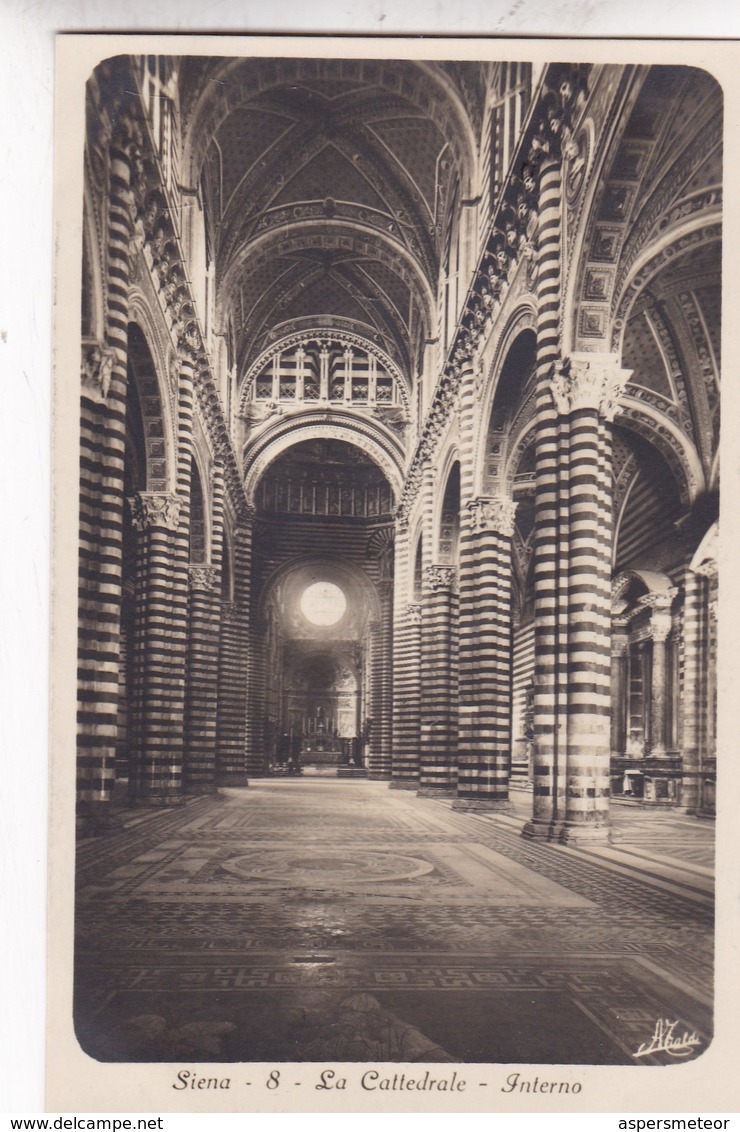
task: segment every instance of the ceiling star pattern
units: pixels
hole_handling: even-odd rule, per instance
[[[244,372],[274,334],[275,326],[330,319],[361,325],[401,366],[410,379],[422,336],[431,336],[442,239],[455,184],[467,192],[475,171],[474,129],[468,106],[479,81],[479,64],[458,64],[453,76],[441,64],[362,60],[244,60],[183,61],[182,112],[188,144],[185,161],[192,183],[200,185],[206,205],[209,244],[215,257],[215,281],[221,324],[230,334],[239,372]]]

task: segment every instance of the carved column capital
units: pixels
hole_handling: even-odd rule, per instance
[[[129,500],[133,524],[137,530],[141,531],[155,527],[161,527],[174,531],[178,529],[182,501],[178,495],[168,492],[141,492]]]
[[[670,633],[672,626],[672,622],[670,613],[663,611],[655,611],[651,619],[650,634],[654,643],[664,643],[667,639]]]
[[[240,603],[234,602],[221,602],[221,620],[222,624],[238,625],[242,623],[244,619],[244,608]]]
[[[715,524],[702,541],[701,546],[689,568],[694,573],[706,578],[714,578],[718,572],[719,532],[718,524]]]
[[[196,564],[189,565],[189,579],[190,589],[210,593],[219,593],[219,571],[215,566]]]
[[[435,592],[444,589],[454,589],[456,584],[457,574],[456,568],[451,565],[436,564],[427,567],[425,571],[426,580],[428,588]]]
[[[639,599],[638,605],[651,610],[650,635],[654,642],[661,643],[665,642],[672,628],[671,606],[678,591],[675,587],[662,592],[650,593]]]
[[[611,653],[612,657],[618,657],[626,655],[629,649],[629,628],[627,620],[623,618],[612,618],[611,646]]]
[[[180,364],[191,366],[196,371],[195,378],[199,369],[198,361],[204,349],[199,330],[194,320],[182,316],[176,323],[175,328]]]
[[[574,353],[568,358],[564,358],[555,363],[550,383],[550,391],[558,413],[565,416],[575,411],[587,409],[595,410],[608,421],[612,421],[619,406],[620,398],[633,371],[621,368],[618,355],[602,353]]]
[[[475,531],[490,530],[501,534],[505,536],[512,537],[514,533],[514,522],[517,503],[513,501],[502,497],[479,497],[466,504],[471,516],[472,526]]]
[[[82,345],[81,368],[81,382],[83,395],[96,402],[106,404],[111,381],[115,358],[114,352],[103,345],[95,339],[84,339]]]
[[[409,625],[420,625],[422,620],[422,607],[420,603],[410,603],[406,605],[406,618]]]

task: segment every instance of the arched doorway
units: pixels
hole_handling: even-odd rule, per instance
[[[393,491],[383,471],[365,452],[346,441],[329,437],[299,441],[276,456],[256,486],[252,573],[253,613],[250,626],[251,656],[248,714],[252,723],[251,774],[259,776],[295,764],[299,753],[302,766],[340,771],[348,767],[376,778],[390,777],[393,548]]]

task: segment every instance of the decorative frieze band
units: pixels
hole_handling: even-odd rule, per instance
[[[219,593],[219,571],[216,567],[197,564],[189,566],[189,577],[190,589],[211,593]]]
[[[514,533],[514,524],[516,509],[516,502],[500,497],[479,497],[469,502],[467,506],[471,516],[473,530],[477,531],[490,530],[508,537],[512,537]]]
[[[565,416],[575,411],[587,409],[595,410],[609,422],[614,419],[627,383],[633,371],[621,368],[617,354],[600,354],[574,353],[568,358],[564,358],[555,364],[550,384],[550,389],[557,412]]]
[[[181,498],[174,493],[166,492],[159,493],[153,492],[140,492],[129,500],[133,524],[137,530],[141,531],[154,527],[162,527],[173,531],[178,530],[181,505]]]
[[[106,403],[111,381],[115,357],[114,352],[94,340],[83,340],[81,363],[81,382],[83,395],[94,401],[102,404]]]
[[[425,572],[427,585],[432,591],[438,591],[444,589],[454,589],[456,584],[457,574],[456,567],[449,565],[432,565],[427,567]]]

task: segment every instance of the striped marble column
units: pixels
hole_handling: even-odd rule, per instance
[[[172,538],[170,623],[168,628],[169,736],[173,764],[179,758],[184,765],[186,749],[186,691],[191,627],[203,636],[194,643],[196,650],[205,643],[208,598],[195,597],[197,616],[191,626],[190,524],[190,503],[193,454],[193,423],[196,379],[199,379],[197,353],[200,343],[195,327],[191,324],[185,326],[180,335],[177,418],[177,494],[179,502],[179,521]],[[196,738],[196,765],[206,761],[202,738]],[[196,728],[202,728],[204,721],[201,714],[204,707],[202,701],[191,720]],[[199,793],[197,782],[188,778],[190,787]],[[201,765],[199,774],[206,769]]]
[[[404,789],[417,789],[419,785],[419,754],[421,711],[421,630],[422,610],[421,603],[408,603],[401,608],[400,617],[395,627],[394,670],[394,717],[393,772],[391,788]]]
[[[406,518],[397,520],[394,544],[393,671],[392,722],[392,789],[416,789],[418,785],[418,730],[414,742],[413,727],[409,713],[414,697],[412,688],[415,678],[411,660],[413,629],[407,614],[412,586],[408,522]],[[419,713],[418,701],[410,714],[415,715],[417,730]],[[415,661],[418,668],[418,654]]]
[[[267,668],[265,625],[259,623],[258,612],[248,600],[248,634],[246,654],[246,697],[245,732],[246,772],[251,778],[264,776],[269,769],[268,754],[265,743]],[[251,512],[242,519],[244,534],[241,544],[244,550],[249,547],[249,571],[244,574],[245,595],[250,594],[247,588],[251,583],[251,548],[254,535],[253,526],[254,516]],[[248,565],[245,557],[244,566]]]
[[[248,650],[247,681],[248,686],[245,741],[247,775],[253,778],[264,776],[268,771],[267,754],[265,743],[265,696],[267,685],[265,642],[264,635],[251,631]]]
[[[604,840],[608,835],[609,773],[611,695],[611,592],[612,510],[608,474],[611,463],[611,436],[610,423],[629,375],[614,355],[576,354],[554,367],[549,385],[557,427],[553,476],[558,498],[553,499],[554,482],[542,483],[552,522],[539,532],[536,565],[536,584],[543,581],[549,601],[545,610],[536,604],[536,612],[545,624],[536,624],[537,678],[545,674],[552,699],[546,703],[549,732],[542,726],[542,682],[535,690],[535,730],[538,747],[545,736],[545,752],[552,753],[550,795],[539,794],[539,805],[525,831],[528,835],[559,836],[563,841]],[[544,783],[536,777],[541,757],[540,750],[535,765],[535,789]],[[547,468],[553,468],[549,450]],[[538,467],[538,494],[542,469]]]
[[[84,342],[81,373],[79,597],[78,650],[78,729],[77,788],[79,811],[84,818],[99,813],[110,800],[114,781],[118,707],[124,460],[125,454],[130,254],[134,209],[131,185],[131,159],[137,145],[138,126],[121,114],[119,128],[109,146],[109,187],[106,240],[106,329],[104,342]]]
[[[238,602],[222,602],[220,621],[217,718],[216,755],[216,781],[218,785],[248,786],[245,745],[246,691],[246,652],[247,618],[245,605]]]
[[[536,514],[536,533],[534,573],[535,597],[534,730],[532,820],[524,827],[526,835],[553,836],[563,818],[565,758],[559,726],[566,707],[565,675],[563,667],[566,644],[562,637],[564,615],[561,545],[564,534],[567,541],[567,469],[561,466],[559,422],[554,407],[550,386],[553,368],[559,357],[561,210],[562,184],[560,163],[548,157],[540,169],[537,247],[537,273]]]
[[[611,692],[612,704],[611,727],[611,752],[613,756],[621,757],[625,754],[627,739],[628,673],[628,654],[629,650],[628,623],[624,618],[612,618],[611,643]]]
[[[456,567],[445,563],[428,566],[424,572],[422,632],[420,760],[419,795],[454,796],[457,782],[457,624],[458,604]]]
[[[465,519],[467,553],[461,556],[460,602],[460,632],[459,737],[457,798],[452,808],[509,810],[509,783],[511,760],[511,701],[512,697],[511,616],[511,541],[513,536],[515,504],[509,499],[487,497],[468,502]]]
[[[183,777],[183,787],[186,794],[202,794],[216,792],[216,720],[218,677],[218,655],[220,570],[212,565],[191,564],[189,573],[190,593]]]
[[[389,580],[382,580],[377,586],[380,603],[380,615],[377,634],[377,666],[374,670],[377,683],[377,693],[376,697],[377,713],[374,724],[375,753],[368,766],[368,777],[383,780],[392,780],[393,690],[393,583]]]
[[[250,610],[253,520],[252,510],[242,507],[234,534],[233,545],[233,602],[222,605],[219,680],[217,758],[217,780],[220,784],[247,785],[248,733],[249,614]]]
[[[684,635],[682,701],[682,782],[681,805],[688,813],[699,813],[702,809],[702,781],[703,761],[707,751],[708,717],[714,706],[709,702],[709,667],[712,662],[709,646],[711,633],[710,622],[711,616],[709,594],[711,577],[716,576],[716,561],[694,569],[690,569],[686,572],[683,629]]]
[[[567,611],[568,648],[565,668],[567,680],[566,812],[560,840],[606,839],[610,787],[611,627],[612,500],[610,492],[605,488],[600,470],[605,462],[611,464],[611,447],[598,401],[592,406],[588,388],[588,373],[574,371],[573,397],[568,406],[571,410],[569,482],[570,519],[567,570],[568,600]]]
[[[130,799],[137,804],[167,805],[182,802],[183,670],[172,665],[173,584],[174,538],[180,526],[180,501],[177,494],[142,492],[130,501],[133,524],[139,532],[135,606],[135,639],[132,659],[131,762],[129,780]]]
[[[382,710],[382,623],[380,618],[374,618],[368,624],[365,654],[369,672],[367,718],[370,722],[369,736],[366,748],[366,764],[369,778],[382,778],[382,762],[381,733],[380,719]]]
[[[652,757],[663,758],[667,756],[667,644],[672,628],[671,606],[678,590],[674,588],[664,593],[650,594],[651,616],[649,634],[652,640],[652,657],[650,669],[650,720],[649,753]]]
[[[224,491],[223,465],[217,460],[210,470],[210,509],[211,515],[210,564],[192,563],[189,570],[190,597],[188,635],[188,658],[186,680],[185,748],[183,781],[186,793],[196,794],[214,792],[216,788],[216,750],[222,555],[223,551]]]

